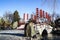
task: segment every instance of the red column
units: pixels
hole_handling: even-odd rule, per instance
[[[43,16],[43,12],[41,8],[40,13],[40,18],[44,17]]]
[[[43,10],[43,19],[45,17],[44,12]]]
[[[51,17],[46,11],[46,18],[49,20],[47,21],[51,21]]]
[[[34,19],[35,21],[37,17],[35,16],[37,15],[34,15]]]
[[[25,20],[25,12],[23,15],[23,19]]]
[[[38,17],[39,14],[38,9],[37,7],[36,9],[36,16]]]
[[[50,17],[50,22],[51,20],[51,15]]]
[[[49,15],[48,20],[51,21],[51,16],[50,17]]]
[[[31,14],[31,18],[33,19],[33,14]]]
[[[48,13],[46,11],[46,16],[44,17],[48,18]]]
[[[27,14],[27,21],[29,17],[28,18],[29,14]]]
[[[49,17],[49,13],[47,16],[48,22],[50,18]]]

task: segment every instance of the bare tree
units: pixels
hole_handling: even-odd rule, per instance
[[[7,20],[11,22],[13,21],[13,15],[9,10],[7,13],[6,11],[4,15],[3,16],[4,20],[6,21]]]

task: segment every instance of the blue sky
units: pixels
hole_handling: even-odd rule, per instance
[[[16,10],[18,10],[20,17],[23,17],[23,13],[27,13],[32,14],[33,11],[35,13],[36,12],[36,8],[42,9],[42,10],[46,11],[51,14],[53,13],[53,1],[55,0],[0,0],[0,16],[4,16],[2,15],[7,11],[11,11],[12,13]],[[56,13],[60,14],[58,13],[60,13],[60,7],[59,3],[60,5],[60,0],[56,0],[56,11],[55,9]]]

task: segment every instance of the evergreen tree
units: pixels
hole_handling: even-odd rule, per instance
[[[13,15],[13,21],[16,22],[14,21],[19,21],[20,19],[19,14],[17,13],[20,13],[16,10]]]

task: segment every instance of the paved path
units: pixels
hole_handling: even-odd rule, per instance
[[[27,37],[22,36],[23,33],[24,35],[24,30],[0,30],[0,40],[27,40]],[[34,39],[30,38],[33,40],[38,40],[36,38]],[[19,36],[18,37],[18,35],[19,35]]]
[[[27,37],[22,36],[22,33],[24,36],[24,30],[0,30],[0,40],[27,40]],[[53,36],[52,34],[48,34],[48,35],[47,39],[52,40],[60,40],[60,36]],[[33,39],[32,37],[32,40],[37,40],[41,37],[43,40],[44,38],[38,35],[36,36],[38,37]],[[19,35],[19,36],[18,37],[18,35]]]
[[[0,35],[0,40],[30,40],[28,39],[26,38],[28,37],[22,37],[18,36],[8,35]],[[35,38],[33,39],[32,37],[31,40],[38,40]]]
[[[0,33],[17,33],[24,34],[24,30],[0,30]]]
[[[0,34],[11,35],[20,36],[24,36],[24,30],[0,30]]]

